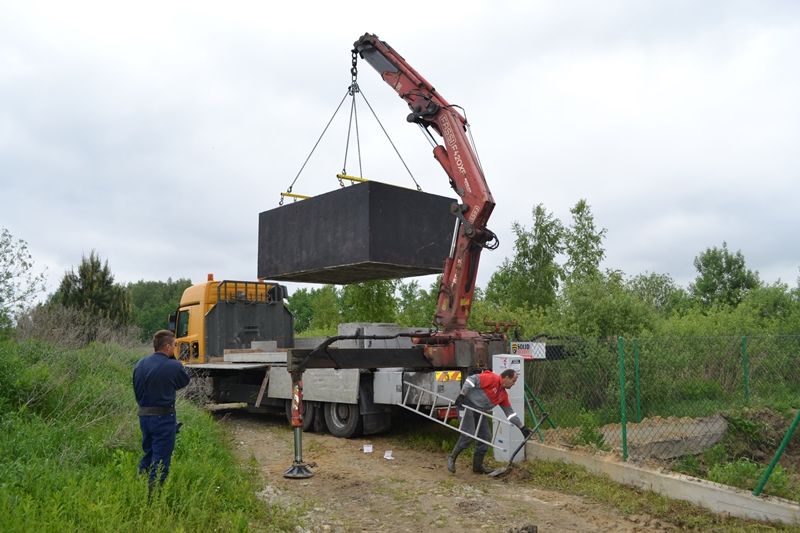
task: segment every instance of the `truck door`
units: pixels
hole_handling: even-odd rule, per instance
[[[176,348],[175,357],[182,361],[187,362],[197,363],[199,358],[199,345],[198,332],[190,331],[190,319],[192,310],[188,308],[178,310],[176,322]]]

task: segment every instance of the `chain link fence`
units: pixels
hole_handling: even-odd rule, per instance
[[[718,337],[661,337],[629,339],[548,338],[544,358],[527,361],[525,378],[529,401],[528,418],[538,419],[545,410],[550,418],[539,433],[541,442],[571,446],[586,445],[620,452],[623,458],[669,460],[703,452],[722,440],[728,429],[728,415],[749,407],[766,407],[782,411],[800,408],[800,336],[722,336]]]

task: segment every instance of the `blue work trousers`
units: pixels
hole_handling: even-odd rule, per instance
[[[150,487],[154,487],[156,476],[160,475],[159,482],[163,484],[169,471],[172,454],[174,450],[176,438],[176,417],[174,413],[165,415],[151,416],[140,416],[139,421],[142,434],[142,446],[144,455],[139,464],[139,474],[148,474]]]

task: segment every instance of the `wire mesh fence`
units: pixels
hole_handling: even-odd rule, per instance
[[[546,358],[530,361],[526,366],[526,383],[531,399],[549,413],[552,424],[540,433],[540,441],[562,445],[590,445],[607,450],[617,450],[626,458],[668,460],[702,452],[718,443],[725,435],[728,428],[728,414],[747,407],[769,407],[781,410],[800,408],[800,336],[720,336],[716,337],[658,337],[634,339],[599,339],[569,338],[547,339]]]

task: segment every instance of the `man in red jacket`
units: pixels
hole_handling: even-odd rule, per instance
[[[487,417],[481,416],[481,412],[490,414],[494,406],[500,406],[509,421],[520,429],[526,438],[532,431],[523,425],[521,418],[512,410],[507,391],[515,384],[518,378],[518,373],[512,369],[507,369],[498,375],[488,370],[468,377],[465,381],[460,394],[456,400],[456,404],[459,408],[463,405],[473,408],[461,410],[462,421],[461,430],[474,436],[476,427],[478,425],[477,437],[485,441],[491,441],[492,436],[489,426]],[[473,472],[483,474],[491,472],[483,467],[483,461],[488,449],[488,444],[480,441],[474,439],[469,435],[462,433],[447,460],[447,469],[454,474],[456,460],[459,454],[475,440],[475,451],[473,457]]]

